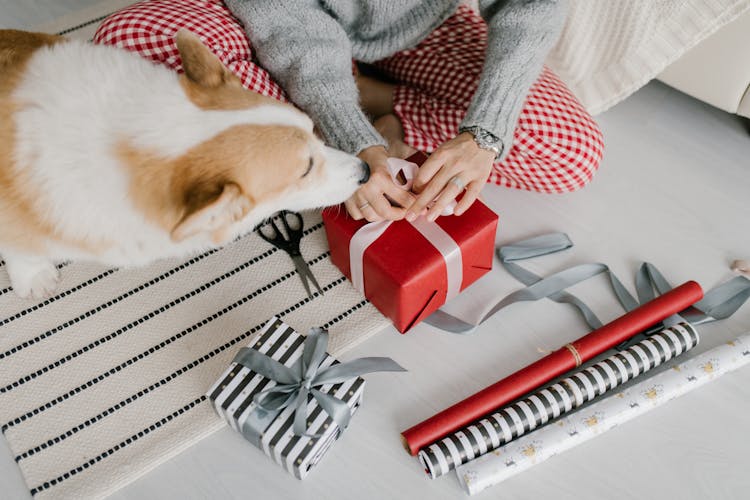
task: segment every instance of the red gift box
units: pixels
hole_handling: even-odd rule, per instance
[[[439,250],[408,221],[394,221],[377,240],[368,246],[363,255],[363,273],[366,298],[384,314],[391,319],[398,330],[403,333],[438,309],[445,303],[448,290],[448,273],[445,259]],[[463,215],[440,216],[435,223],[453,239],[460,249],[462,274],[460,288],[464,289],[491,270],[498,216],[481,202],[477,200]],[[351,280],[350,243],[355,233],[368,223],[350,218],[342,206],[323,211],[323,217],[333,263]],[[413,156],[409,161],[417,160]]]

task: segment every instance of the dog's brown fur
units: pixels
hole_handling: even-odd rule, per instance
[[[228,186],[232,186],[229,196],[245,198],[241,203],[247,209],[276,195],[288,185],[287,179],[301,177],[304,171],[298,158],[306,147],[307,139],[301,130],[284,127],[256,125],[240,125],[228,129],[211,140],[201,144],[174,160],[161,159],[157,154],[136,148],[123,141],[118,147],[118,154],[125,164],[129,165],[132,175],[130,197],[149,220],[170,231],[176,228],[183,220],[217,201]],[[232,160],[227,164],[218,162],[217,150],[232,151]],[[302,182],[309,182],[318,175],[319,170],[313,172]],[[237,217],[244,216],[245,211],[239,211]],[[290,155],[290,151],[298,153]]]
[[[201,212],[214,209],[221,203],[235,207],[223,210],[224,227],[242,218],[255,205],[276,194],[289,185],[289,179],[299,179],[304,172],[308,134],[294,127],[243,125],[232,127],[173,160],[160,158],[152,152],[139,150],[124,142],[119,145],[118,154],[130,168],[132,180],[130,194],[147,218],[171,232],[174,238],[180,240],[194,233],[195,229],[185,228]],[[176,39],[184,71],[180,78],[180,83],[187,96],[196,106],[209,110],[231,110],[252,108],[266,104],[281,105],[278,101],[245,89],[237,76],[230,72],[194,35],[184,31],[178,33]],[[215,242],[221,240],[224,231],[217,230],[214,235]],[[221,165],[216,158],[224,158]],[[226,156],[231,151],[229,162]]]

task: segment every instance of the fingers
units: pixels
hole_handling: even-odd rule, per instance
[[[416,199],[416,196],[412,193],[392,183],[386,187],[385,193],[389,199],[399,206],[405,209],[411,206]]]
[[[370,203],[373,215],[382,219],[393,220],[398,220],[403,219],[407,210],[403,207],[411,205],[413,201],[413,195],[409,193],[394,183],[386,167],[372,173],[370,179],[358,192],[362,199]],[[402,207],[398,207],[392,206],[388,198],[391,198]],[[363,215],[370,220],[369,214],[369,210],[363,210]]]
[[[467,186],[466,191],[462,199],[458,202],[454,212],[457,215],[462,215],[474,202],[479,197],[480,193],[486,182],[482,181],[473,181]]]
[[[369,222],[376,222],[382,220],[384,220],[366,199],[361,187],[357,192],[344,203],[348,213],[353,219],[358,220],[366,219]]]
[[[438,197],[442,193],[451,177],[454,175],[453,168],[449,167],[443,166],[436,175],[434,175],[428,184],[424,188],[415,201],[408,210],[406,216],[407,220],[412,221]]]
[[[374,204],[366,199],[367,194],[361,188],[353,197],[355,202],[356,208],[361,215],[360,219],[363,218],[369,222],[377,222],[383,220],[384,216],[380,215],[379,211]],[[378,197],[373,197],[374,201]]]
[[[365,219],[371,222],[383,220],[399,220],[404,218],[413,222],[418,216],[423,215],[430,221],[434,221],[455,198],[466,188],[466,192],[454,210],[457,215],[463,214],[477,198],[489,174],[492,164],[492,157],[485,158],[480,154],[471,155],[466,153],[463,146],[447,143],[442,147],[445,151],[437,151],[420,167],[412,187],[418,194],[406,191],[392,181],[386,164],[383,159],[385,152],[371,148],[365,152],[375,156],[369,161],[372,173],[369,181],[356,192],[345,204],[350,215],[356,219]],[[456,177],[461,182],[450,182]],[[472,140],[471,145],[476,148]]]
[[[405,217],[406,208],[392,206],[389,198],[401,205],[408,206],[412,204],[414,196],[394,184],[389,175],[377,172],[372,175],[370,180],[345,202],[348,213],[356,220],[366,219],[369,223],[384,220],[399,220]]]
[[[367,207],[371,209],[378,218],[377,220],[399,220],[404,218],[405,214],[405,209],[392,206],[382,193],[373,198],[371,204]],[[366,218],[368,213],[366,210],[365,212]]]
[[[443,155],[439,152],[436,152],[431,155],[428,158],[420,167],[416,177],[413,183],[413,191],[416,193],[421,193],[426,185],[428,185],[439,170],[443,167],[444,161]]]
[[[358,207],[357,202],[355,199],[355,195],[352,196],[344,202],[347,211],[352,218],[356,220],[360,220],[364,218],[364,217]]]
[[[456,197],[463,189],[456,183],[449,181],[445,186],[433,205],[428,210],[426,217],[428,221],[435,221],[440,216],[443,211]]]

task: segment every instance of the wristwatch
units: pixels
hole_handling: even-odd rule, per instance
[[[470,126],[468,127],[463,127],[459,128],[459,133],[467,132],[473,135],[474,140],[480,149],[491,151],[495,154],[495,158],[499,157],[503,149],[502,143],[498,137],[483,128],[476,126]]]

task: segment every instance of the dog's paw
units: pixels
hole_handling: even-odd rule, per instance
[[[6,253],[5,257],[7,270],[9,275],[12,287],[15,293],[22,298],[29,298],[42,299],[48,297],[56,290],[59,279],[59,271],[51,261],[37,257],[17,256],[8,256]]]

